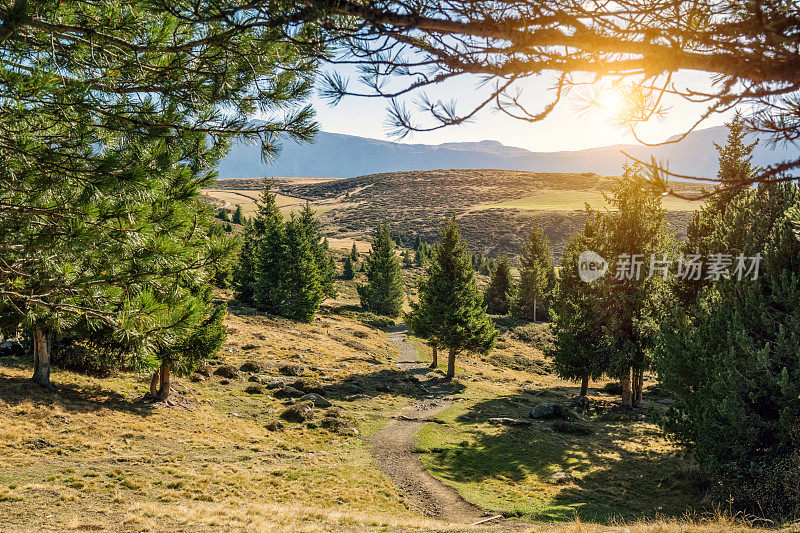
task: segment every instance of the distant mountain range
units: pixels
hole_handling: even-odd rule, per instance
[[[220,178],[289,177],[348,177],[396,171],[476,168],[555,172],[592,172],[604,175],[618,175],[626,159],[623,151],[640,160],[650,161],[651,155],[661,162],[666,162],[670,171],[691,176],[714,177],[717,171],[717,154],[713,143],[723,144],[728,130],[722,126],[695,131],[680,142],[653,147],[638,145],[618,145],[575,151],[535,152],[489,140],[477,142],[448,143],[436,145],[398,143],[335,133],[319,132],[312,144],[299,144],[292,141],[284,141],[280,157],[271,165],[261,161],[260,146],[237,143],[219,166]],[[800,148],[790,145],[771,148],[763,138],[755,150],[753,160],[758,166],[797,158],[800,154]]]

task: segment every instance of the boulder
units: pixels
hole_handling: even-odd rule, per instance
[[[277,398],[301,398],[304,394],[303,392],[293,387],[287,385],[278,390],[273,394]]]
[[[327,408],[332,406],[331,402],[327,400],[320,395],[315,393],[311,393],[303,395],[298,399],[301,402],[309,401],[313,403],[314,407],[321,408]]]
[[[305,393],[310,393],[317,394],[321,396],[325,396],[325,390],[321,382],[316,380],[306,378],[302,378],[294,381],[289,385]]]
[[[274,379],[265,383],[265,387],[268,389],[277,389],[282,388],[287,384],[283,381],[278,379]],[[264,378],[262,378],[262,383],[264,382]]]
[[[570,474],[566,472],[557,472],[550,476],[550,481],[556,484],[569,483],[574,481],[574,477]]]
[[[278,369],[279,373],[286,376],[301,376],[305,371],[304,365],[294,364],[283,364]]]
[[[554,419],[565,419],[569,418],[569,412],[565,407],[554,403],[542,403],[532,408],[530,414],[530,418],[547,420]]]
[[[236,368],[230,365],[222,365],[214,371],[214,375],[220,376],[221,377],[230,379],[234,379],[238,376],[238,372]]]
[[[575,397],[568,399],[563,405],[568,408],[589,409],[590,401],[586,396],[575,396]]]
[[[313,403],[309,401],[304,402],[300,402],[294,405],[290,406],[281,414],[281,418],[288,421],[301,423],[312,419],[314,414],[313,409]]]
[[[262,394],[265,392],[264,391],[263,387],[259,384],[254,384],[247,387],[246,386],[245,392],[249,394]]]
[[[278,431],[283,430],[284,426],[283,422],[279,420],[274,420],[272,421],[266,425],[266,429],[270,431]]]
[[[0,357],[11,356],[25,356],[25,350],[21,344],[17,340],[11,339],[6,339],[0,343]]]
[[[259,372],[263,369],[259,363],[252,361],[247,361],[240,366],[240,370],[243,372]]]
[[[248,379],[248,382],[255,383],[261,383],[261,379],[259,376],[255,375],[251,375]]]

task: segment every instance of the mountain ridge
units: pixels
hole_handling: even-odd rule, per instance
[[[436,145],[401,143],[337,133],[319,132],[313,143],[300,144],[291,140],[283,141],[281,152],[272,164],[263,163],[259,145],[235,143],[228,155],[219,163],[219,178],[291,177],[312,176],[339,178],[398,171],[482,168],[489,169],[546,172],[591,172],[608,175],[618,175],[627,159],[623,151],[640,160],[649,161],[653,158],[668,165],[669,170],[679,174],[714,178],[717,171],[717,153],[713,143],[723,144],[728,131],[723,125],[693,132],[680,142],[669,142],[679,136],[669,137],[668,143],[653,147],[633,144],[621,144],[571,151],[536,152],[487,139],[475,142],[449,142]],[[753,155],[754,164],[761,166],[799,157],[800,148],[790,145],[771,148],[765,138],[760,138]],[[752,142],[756,137],[750,136],[747,142]]]

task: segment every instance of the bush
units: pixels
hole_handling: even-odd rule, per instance
[[[541,351],[545,351],[553,346],[554,338],[550,323],[529,323],[522,326],[519,326],[513,329],[513,334],[519,339],[532,345]]]
[[[385,329],[392,328],[396,326],[395,320],[389,317],[378,315],[370,312],[360,313],[358,319],[365,325],[380,329]]]

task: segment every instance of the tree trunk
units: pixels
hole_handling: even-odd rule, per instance
[[[588,394],[589,377],[588,375],[584,375],[583,374],[581,383],[580,396],[584,397]]]
[[[150,396],[154,399],[160,401],[164,401],[168,398],[170,390],[170,366],[168,362],[162,361],[160,368],[154,372],[151,380],[150,389]]]
[[[622,396],[622,406],[626,408],[632,408],[631,381],[631,368],[626,368],[623,372],[621,376]]]
[[[430,368],[438,368],[438,345],[434,344],[433,346],[432,344],[432,363],[430,364]]]
[[[44,388],[55,390],[50,381],[50,363],[52,347],[52,331],[37,325],[34,327],[33,336],[34,364],[34,373],[32,379],[35,383]]]
[[[632,402],[634,406],[638,407],[641,403],[642,399],[643,377],[643,369],[635,369],[634,372],[634,382],[633,387]]]
[[[456,352],[454,348],[450,348],[448,358],[448,366],[446,375],[446,379],[452,379],[455,374],[455,362]]]
[[[534,296],[533,301],[533,321],[536,322],[537,320],[537,297]]]

